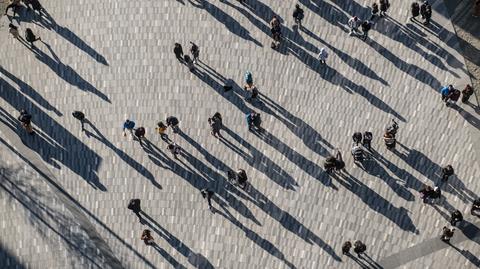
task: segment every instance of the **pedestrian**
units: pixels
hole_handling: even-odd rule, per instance
[[[369,20],[371,21],[377,16],[378,16],[379,11],[379,7],[377,3],[375,1],[372,5],[371,10],[371,16]]]
[[[362,22],[361,26],[363,35],[362,34],[362,39],[365,40],[366,40],[368,36],[368,32],[370,31],[372,24],[367,20],[363,22]]]
[[[445,226],[444,226],[442,230],[442,235],[440,239],[445,242],[448,243],[449,243],[450,239],[453,237],[455,229],[450,229]]]
[[[179,61],[182,61],[182,58],[184,54],[183,55],[183,51],[182,47],[179,43],[175,43],[174,46],[174,53],[176,57]]]
[[[135,126],[135,122],[128,119],[126,119],[123,125],[123,135],[126,136],[126,130],[128,130],[131,134],[133,138],[134,133],[133,135],[133,130]]]
[[[361,24],[361,23],[360,19],[356,16],[353,16],[353,17],[349,19],[348,24],[350,28],[350,32],[349,34],[351,37],[354,33],[358,33],[358,28]]]
[[[135,136],[138,140],[141,146],[143,146],[142,140],[146,139],[145,138],[145,134],[146,132],[144,127],[140,127],[134,130],[136,131],[134,132]]]
[[[373,139],[373,134],[371,132],[367,131],[365,133],[364,131],[362,143],[363,147],[364,147],[370,151],[371,151],[371,142]]]
[[[36,37],[33,32],[30,28],[27,28],[25,31],[25,37],[26,41],[30,43],[32,48],[33,46],[34,48],[34,44],[33,43],[41,39],[40,37]]]
[[[433,199],[432,200],[432,202],[436,201],[436,199],[440,199],[441,197],[441,191],[439,187],[437,186],[436,185],[433,189],[433,192],[430,193],[429,198]]]
[[[190,51],[192,55],[193,59],[193,63],[197,64],[199,60],[199,48],[195,43],[191,42],[189,43],[192,45]]]
[[[273,36],[274,31],[275,32],[279,32],[280,34],[281,30],[281,26],[277,16],[275,14],[270,22],[271,30]]]
[[[248,113],[246,117],[249,130],[252,131],[255,129],[257,130],[261,130],[261,121],[260,114],[255,112],[255,111],[250,112],[252,113]]]
[[[217,138],[222,137],[220,133],[220,129],[221,130],[223,126],[221,114],[218,112],[216,112],[212,117],[208,119],[208,122],[211,128],[211,134],[215,137]]]
[[[239,186],[243,189],[245,189],[247,186],[247,182],[248,178],[245,171],[246,170],[240,169],[236,171],[237,175],[237,182]]]
[[[81,130],[84,131],[85,131],[84,124],[86,120],[85,114],[83,112],[79,111],[74,111],[72,114],[72,116],[80,121],[81,125]]]
[[[343,160],[341,153],[339,149],[336,150],[335,168],[336,171],[341,171],[345,166],[345,162]]]
[[[34,133],[33,126],[32,128],[31,121],[32,117],[25,109],[21,109],[23,110],[20,110],[20,114],[18,118],[24,128],[27,132],[28,134],[33,135]]]
[[[365,253],[366,249],[366,246],[362,241],[358,240],[354,243],[354,251],[360,258],[360,255]]]
[[[326,49],[325,48],[321,48],[319,53],[318,55],[318,59],[321,64],[325,64],[326,62],[327,57],[328,59],[328,53]]]
[[[245,100],[249,102],[253,102],[258,97],[259,93],[259,92],[256,86],[252,84],[246,84],[244,87],[244,89],[246,92]]]
[[[477,17],[479,17],[480,15],[480,0],[476,0],[474,4],[474,6],[472,10],[472,16]]]
[[[179,121],[176,117],[172,116],[170,116],[166,118],[166,122],[167,126],[171,127],[174,133],[178,133],[179,131]]]
[[[395,148],[396,143],[396,139],[394,135],[392,133],[388,132],[387,131],[384,135],[384,141],[387,148],[387,149],[391,150]]]
[[[209,210],[213,213],[215,213],[214,209],[212,205],[211,200],[214,194],[214,192],[206,188],[205,188],[201,190],[201,193],[204,199],[206,199],[208,204]]]
[[[246,84],[245,88],[247,86],[252,86],[253,84],[253,76],[251,72],[250,71],[246,71],[245,76],[244,74],[244,79]]]
[[[452,166],[450,165],[446,165],[446,166],[442,168],[441,172],[442,172],[441,178],[443,182],[446,182],[450,176],[454,174],[454,170]]]
[[[146,245],[152,245],[154,244],[154,240],[151,234],[151,231],[147,229],[145,229],[142,234],[141,239],[142,240],[143,240]]]
[[[331,155],[327,157],[324,162],[324,168],[327,173],[330,174],[332,173],[335,167],[336,163],[336,158],[333,156]]]
[[[180,146],[178,146],[175,142],[174,144],[173,142],[168,144],[167,149],[171,152],[175,159],[178,159],[178,156],[181,150]]]
[[[461,101],[464,103],[468,102],[469,99],[472,94],[473,96],[474,91],[472,86],[468,84],[466,86],[462,92],[462,97]]]
[[[168,141],[168,135],[166,134],[167,126],[161,121],[160,120],[157,124],[156,130],[160,135],[162,140]]]
[[[418,3],[417,2],[413,2],[411,5],[411,15],[410,20],[417,20],[417,18],[420,14],[420,7]]]
[[[447,85],[449,86],[445,86],[440,90],[442,101],[444,101],[448,107],[447,101],[448,101],[449,94],[454,90],[453,85]]]
[[[471,211],[470,211],[472,215],[479,217],[480,217],[480,198],[478,198],[473,201]]]
[[[190,57],[189,55],[185,54],[184,56],[184,60],[187,66],[192,73],[195,69],[194,63]]]
[[[463,221],[463,217],[462,213],[458,210],[456,210],[451,213],[450,223],[452,226],[456,226],[457,223]]]
[[[4,16],[5,15],[7,15],[8,11],[10,8],[14,10],[13,11],[14,16],[18,13],[18,9],[21,8],[21,1],[19,0],[11,0],[10,3],[11,4],[8,4],[5,10]]]
[[[11,22],[9,25],[9,32],[14,38],[19,39],[20,35],[19,34],[18,27],[14,25]]]
[[[131,210],[136,214],[140,221],[141,222],[143,221],[141,215],[140,216],[141,208],[141,203],[140,199],[131,199],[128,204],[127,208]]]
[[[421,200],[422,198],[423,203],[428,203],[428,200],[431,196],[433,192],[433,188],[431,186],[427,186],[425,183],[422,188],[419,190],[420,196]]]
[[[449,106],[455,105],[459,98],[460,98],[461,92],[457,89],[454,88],[453,90],[449,92],[447,100],[446,105]]]
[[[430,4],[427,2],[429,1],[424,1],[420,7],[420,13],[423,19],[425,20],[423,24],[426,25],[427,25],[431,22],[430,21],[432,14],[432,10]]]
[[[379,13],[381,17],[385,16],[386,15],[386,11],[387,11],[390,5],[388,0],[381,0],[379,1],[380,5],[380,13]]]
[[[342,254],[346,255],[350,255],[350,250],[352,246],[352,243],[350,241],[346,241],[342,246]]]
[[[295,5],[295,9],[293,13],[293,17],[295,22],[300,28],[302,27],[301,22],[304,17],[304,10],[300,8],[300,6],[301,5],[297,4]]]

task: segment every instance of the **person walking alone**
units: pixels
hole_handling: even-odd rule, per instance
[[[444,226],[442,230],[442,236],[439,238],[443,241],[447,243],[449,243],[451,238],[453,237],[455,229],[450,229],[445,226]]]
[[[451,213],[450,223],[452,226],[456,226],[457,223],[463,221],[463,216],[459,210],[456,210]]]
[[[80,111],[74,111],[72,114],[72,116],[80,121],[81,125],[81,130],[84,131],[85,131],[84,124],[86,122],[86,118],[84,113]]]
[[[295,5],[295,9],[293,13],[293,17],[295,22],[300,29],[302,27],[301,22],[303,20],[304,16],[304,10],[300,8],[300,6],[301,5],[297,4]]]
[[[123,136],[124,136],[128,135],[126,134],[126,130],[127,130],[131,133],[132,137],[134,136],[133,131],[133,130],[135,126],[135,122],[132,121],[128,119],[126,119],[123,125]]]
[[[215,137],[217,138],[222,137],[220,133],[220,131],[223,126],[221,114],[218,112],[216,112],[212,117],[208,119],[208,122],[211,128],[211,134]]]
[[[30,44],[32,48],[35,47],[34,45],[34,41],[35,42],[42,39],[40,37],[36,37],[32,30],[29,28],[28,27],[25,31],[25,40],[30,43]]]
[[[379,1],[380,5],[380,17],[382,17],[386,15],[386,11],[387,11],[390,5],[389,1],[387,0],[381,0]]]
[[[174,53],[176,57],[179,61],[182,61],[183,56],[183,54],[184,56],[182,47],[179,43],[175,43],[174,46]]]
[[[321,48],[319,53],[318,55],[318,59],[321,64],[325,64],[326,62],[327,57],[328,59],[328,53],[325,48]]]
[[[372,24],[367,20],[368,21],[364,21],[361,25],[363,36],[362,34],[362,39],[365,40],[366,40],[368,36],[368,32],[370,31]]]
[[[446,182],[450,176],[452,176],[454,174],[454,170],[452,166],[453,165],[446,165],[446,166],[442,168],[441,172],[442,172],[441,178],[443,182]]]
[[[145,134],[146,132],[144,127],[140,127],[134,130],[136,131],[134,132],[135,136],[138,140],[141,146],[143,146],[143,142],[142,142],[145,138]]]
[[[145,229],[142,234],[141,239],[146,245],[153,245],[154,243],[154,239],[151,234],[151,231],[147,229]]]
[[[472,86],[468,84],[466,86],[462,92],[462,96],[461,100],[463,104],[464,103],[468,102],[469,99],[472,94],[473,96],[474,91]]]
[[[193,63],[196,64],[198,63],[199,59],[199,52],[200,54],[199,48],[195,43],[191,42],[189,43],[192,45],[190,51],[192,55],[193,59]]]
[[[141,210],[141,205],[140,207],[141,202],[140,199],[131,199],[127,207],[129,209],[133,211],[139,219],[139,220],[142,224],[143,220],[140,214]]]
[[[214,192],[206,188],[205,188],[201,190],[202,197],[207,200],[208,205],[209,209],[212,213],[215,213],[214,209],[212,205],[211,200],[214,194]]]
[[[350,31],[349,35],[352,36],[355,32],[355,34],[359,32],[358,29],[358,28],[361,24],[361,23],[360,19],[356,16],[355,16],[351,18],[350,18],[348,22],[349,28],[350,26]]]

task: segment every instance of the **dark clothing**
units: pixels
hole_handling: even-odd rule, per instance
[[[480,218],[480,198],[475,200],[474,200],[472,205],[471,212],[472,215],[479,216]]]
[[[295,11],[293,12],[293,16],[295,20],[296,23],[301,24],[301,20],[304,18],[304,13],[303,9],[299,8],[300,7],[296,7]]]
[[[134,135],[135,133],[135,135],[140,141],[141,143],[141,139],[144,138],[145,134],[145,129],[144,127],[140,127],[136,129]]]
[[[354,244],[354,252],[358,254],[356,255],[360,255],[363,254],[366,250],[366,245],[362,242],[358,240]]]
[[[449,177],[454,174],[454,170],[452,166],[450,165],[448,165],[442,168],[442,180],[444,181],[448,180]]]
[[[418,3],[415,2],[411,4],[411,12],[412,18],[415,18],[419,16],[420,12],[420,8]]]
[[[207,201],[209,208],[213,213],[213,207],[211,201],[212,196],[213,198],[214,192],[208,189],[203,189],[202,188],[201,193],[204,199],[207,199]]]
[[[178,59],[181,59],[183,56],[183,50],[181,45],[177,43],[175,43],[174,52],[174,53]]]
[[[441,240],[448,243],[449,242],[451,237],[453,237],[454,231],[454,229],[450,229],[446,227],[443,227],[442,233]]]
[[[380,12],[381,10],[380,15],[382,15],[386,12],[390,5],[388,1],[389,0],[380,0],[379,5],[380,3]]]
[[[26,125],[27,125],[31,124],[31,120],[32,116],[26,112],[21,112],[20,116],[18,118],[19,121]]]
[[[349,254],[350,252],[350,248],[351,250],[352,245],[350,241],[346,241],[342,246],[342,253],[345,254]]]
[[[176,117],[172,116],[168,116],[166,120],[167,126],[174,126],[179,124],[179,120]]]
[[[450,222],[452,226],[454,226],[459,222],[463,221],[463,216],[459,210],[455,210],[457,211],[452,212]]]
[[[473,87],[472,87],[469,85],[468,84],[462,92],[462,97],[461,101],[464,103],[466,103],[470,97],[474,92]]]
[[[140,199],[131,199],[127,207],[129,209],[136,213],[140,212],[141,210],[141,203]]]

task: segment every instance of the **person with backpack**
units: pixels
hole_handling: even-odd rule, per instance
[[[413,2],[411,5],[410,11],[411,9],[411,15],[410,20],[418,20],[416,19],[420,14],[420,7],[418,3],[417,2]]]
[[[379,13],[381,17],[385,16],[386,12],[388,9],[390,5],[388,0],[381,0],[379,1],[380,5],[380,13]]]
[[[377,3],[375,1],[372,5],[371,10],[371,16],[369,20],[371,21],[376,17],[378,16],[379,11],[379,7]]]
[[[453,165],[446,165],[446,166],[442,168],[441,173],[442,173],[441,178],[443,182],[446,182],[450,176],[452,176],[454,174],[454,170],[452,166]]]
[[[445,86],[440,90],[442,101],[444,101],[448,107],[447,101],[448,101],[449,94],[454,91],[453,85],[447,85],[449,86]]]
[[[451,213],[450,223],[452,226],[456,226],[457,223],[463,221],[463,217],[462,213],[458,210],[456,210]]]
[[[154,239],[151,234],[151,231],[147,229],[145,229],[142,233],[141,240],[147,245],[153,245],[154,243]]]
[[[123,125],[123,136],[126,136],[126,130],[128,130],[131,134],[133,138],[133,131],[135,126],[135,122],[128,119],[126,119]]]
[[[190,51],[192,55],[193,59],[193,63],[197,64],[199,59],[199,48],[195,43],[191,42],[189,43],[192,45]]]
[[[348,24],[350,28],[350,32],[349,34],[351,37],[354,33],[358,33],[358,28],[361,24],[361,20],[356,16],[353,16],[353,17],[349,19]]]
[[[33,135],[34,133],[33,126],[32,128],[31,121],[32,117],[25,109],[21,109],[23,110],[20,110],[20,114],[18,118],[24,128],[27,132],[28,134]]]
[[[177,43],[175,43],[174,46],[174,53],[176,57],[179,61],[182,61],[183,56],[184,54],[183,55],[183,50],[181,44]]]
[[[166,118],[166,122],[167,126],[171,127],[174,133],[178,133],[179,131],[179,121],[176,117],[172,116],[170,116]]]
[[[362,39],[365,40],[366,40],[368,36],[368,32],[369,32],[372,26],[371,21],[370,23],[367,19],[366,21],[362,22],[361,27],[363,35],[362,33]]]
[[[160,136],[162,140],[167,141],[168,139],[168,135],[166,134],[167,126],[161,121],[160,120],[157,124],[157,127],[155,129],[158,133]]]
[[[461,92],[459,90],[454,88],[452,91],[450,91],[447,97],[447,100],[446,105],[448,106],[455,105],[458,100],[460,97],[461,96]]]
[[[181,150],[180,146],[178,146],[175,142],[174,144],[173,142],[168,144],[167,149],[171,152],[175,159],[178,159],[178,155],[179,155]]]
[[[443,241],[447,243],[449,243],[451,238],[453,237],[455,229],[450,229],[445,226],[444,226],[442,230],[442,236],[439,238]]]
[[[83,112],[79,111],[73,111],[72,116],[80,121],[81,125],[81,130],[84,131],[85,131],[84,126],[84,124],[86,120],[85,114]]]
[[[18,32],[18,27],[13,25],[11,22],[9,25],[9,32],[14,38],[19,39],[20,37],[19,30]]]
[[[140,203],[141,203],[140,199],[131,199],[127,207],[129,209],[133,211],[139,219],[140,223],[141,222],[143,221],[141,215],[140,216],[141,208]]]
[[[138,140],[141,146],[143,146],[143,142],[142,142],[145,138],[145,134],[146,132],[144,127],[140,127],[134,130],[136,131],[134,132],[135,136]]]
[[[462,93],[462,100],[461,98],[462,103],[467,103],[471,95],[473,95],[474,91],[472,86],[468,84],[467,84],[465,88],[464,89],[461,93]]]
[[[295,22],[300,28],[302,27],[301,22],[304,17],[304,10],[300,8],[300,6],[301,5],[297,4],[295,5],[295,9],[293,13],[293,17]]]
[[[207,200],[208,205],[209,209],[212,213],[215,213],[214,209],[212,205],[211,200],[214,194],[214,192],[209,189],[205,188],[201,190],[201,194],[203,198]]]
[[[30,28],[27,28],[25,32],[25,37],[26,41],[30,43],[32,48],[33,46],[34,48],[34,44],[33,43],[41,39],[40,37],[36,37],[33,32]]]
[[[221,137],[220,130],[221,130],[223,126],[221,114],[218,112],[217,112],[210,118],[208,118],[208,122],[211,128],[211,133],[214,137],[218,138]]]
[[[326,49],[325,48],[321,48],[319,53],[318,55],[318,59],[321,64],[325,64],[326,62],[327,57],[328,59],[328,53]]]

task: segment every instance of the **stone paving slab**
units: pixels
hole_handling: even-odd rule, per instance
[[[292,31],[293,1],[248,0],[244,6],[236,1],[143,1],[129,2],[85,0],[73,3],[43,1],[49,16],[43,19],[29,15],[20,22],[21,28],[31,27],[46,43],[37,43],[38,50],[31,51],[1,31],[0,86],[4,115],[13,123],[21,106],[34,113],[35,138],[23,137],[21,142],[12,134],[1,133],[5,143],[47,166],[63,189],[76,200],[75,206],[89,221],[78,224],[85,231],[95,231],[124,268],[355,268],[357,263],[340,255],[342,241],[360,239],[367,244],[369,256],[376,261],[436,236],[446,222],[443,216],[451,207],[466,212],[471,201],[479,195],[479,185],[474,181],[479,172],[475,135],[478,130],[478,117],[471,106],[462,104],[457,109],[448,109],[439,100],[438,88],[447,83],[461,84],[468,81],[463,59],[458,50],[452,25],[442,14],[443,1],[432,1],[436,11],[432,30],[408,21],[408,3],[400,3],[389,12],[389,17],[376,23],[366,43],[345,33],[348,18],[353,14],[368,18],[370,1],[299,1],[305,10],[304,30]],[[438,181],[440,168],[451,161],[457,174],[444,189],[447,202],[436,209],[419,203],[416,190],[423,184]],[[355,166],[349,155],[352,132],[366,129],[374,132],[374,153],[366,171]],[[169,115],[179,116],[182,134],[168,134],[185,152],[178,162],[165,150],[166,145],[154,132],[155,123]],[[201,63],[193,74],[175,60],[172,51],[173,42],[181,42],[186,52],[189,40],[200,44]],[[323,159],[337,147],[341,149],[347,165],[347,175],[342,178],[328,178],[321,167]],[[121,125],[127,116],[146,128],[150,145],[143,149],[134,141],[121,135]],[[270,50],[268,22],[275,13],[284,21],[285,46],[278,52]],[[244,101],[241,88],[245,70],[251,70],[260,90],[262,104],[253,105]],[[392,117],[400,122],[399,145],[396,152],[386,151],[380,138],[385,126]],[[246,169],[252,184],[246,192],[225,182],[226,169]],[[222,113],[226,127],[224,140],[216,140],[209,135],[206,119],[217,111]],[[261,111],[266,131],[260,136],[247,132],[244,115],[253,109]],[[2,243],[22,263],[32,268],[43,268],[34,258],[26,258],[31,251],[13,250],[11,239],[2,239]],[[126,208],[129,198],[141,198],[148,225],[142,225]],[[207,186],[215,189],[214,207],[219,211],[212,216],[198,190]],[[91,124],[85,133],[80,132],[80,124],[69,114],[75,109],[84,110]],[[153,231],[157,247],[147,247],[138,238],[146,226]],[[448,252],[439,258],[474,268],[465,256]],[[331,53],[326,66],[319,65],[315,57],[322,46]],[[416,260],[409,268],[425,268],[432,263],[429,257]],[[98,266],[87,259],[84,267],[114,267],[107,259]],[[231,84],[234,90],[223,92],[224,84]]]

